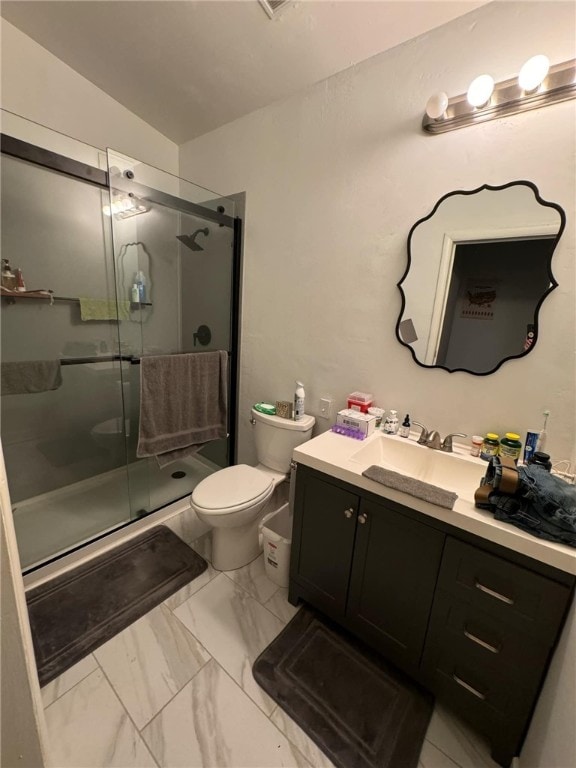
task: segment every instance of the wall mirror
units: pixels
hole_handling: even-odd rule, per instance
[[[538,339],[538,312],[543,301],[557,285],[551,266],[552,255],[565,226],[565,214],[560,206],[542,199],[536,186],[529,181],[516,181],[500,186],[485,185],[470,191],[453,191],[442,197],[427,216],[416,222],[408,236],[408,266],[398,285],[402,296],[402,307],[396,327],[396,335],[402,344],[409,347],[416,362],[424,367],[440,367],[451,372],[460,370],[479,375],[486,375],[495,371],[507,360],[528,354]]]

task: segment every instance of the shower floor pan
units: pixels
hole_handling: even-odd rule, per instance
[[[195,456],[174,463],[160,469],[154,459],[142,461],[101,474],[80,482],[16,503],[13,509],[16,534],[22,569],[28,570],[39,566],[127,523],[189,494],[200,481],[220,468],[205,458]],[[142,489],[138,496],[134,491],[131,501],[128,494],[127,470],[131,489]]]

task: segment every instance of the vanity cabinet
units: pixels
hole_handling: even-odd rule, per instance
[[[572,598],[575,578],[391,501],[378,497],[299,464],[296,473],[289,600],[295,605],[302,598],[380,651],[488,737],[495,761],[507,767],[521,747],[539,691]]]
[[[298,468],[295,502],[298,513],[295,517],[293,539],[292,580],[298,583],[299,595],[336,620],[345,620],[347,626],[391,659],[409,666],[418,665],[426,632],[445,537],[442,533],[399,514],[384,504],[371,501]]]

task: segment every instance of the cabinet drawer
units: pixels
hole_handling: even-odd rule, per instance
[[[427,643],[423,658],[423,667],[426,681],[436,693],[444,692],[444,698],[451,702],[456,708],[463,707],[467,713],[476,712],[482,720],[487,721],[491,718],[509,717],[514,720],[528,716],[533,698],[538,688],[541,674],[535,675],[530,672],[525,678],[515,670],[509,669],[507,674],[485,657],[480,649],[467,647],[457,639],[446,636],[440,640],[441,644]]]
[[[549,579],[475,547],[449,537],[444,552],[438,586],[467,603],[520,630],[551,644],[555,638],[569,598],[569,589]]]
[[[549,645],[501,622],[489,613],[455,598],[450,594],[437,589],[427,639],[427,658],[436,657],[442,649],[451,647],[462,660],[466,658],[477,668],[506,677],[511,685],[519,684],[524,687],[537,687],[550,652]]]

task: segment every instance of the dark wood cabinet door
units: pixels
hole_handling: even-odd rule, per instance
[[[443,533],[396,512],[384,505],[362,500],[358,516],[356,543],[347,612],[355,630],[371,644],[387,654],[389,658],[404,666],[415,668],[419,664],[435,589],[445,537]]]
[[[293,545],[295,549],[292,565],[292,576],[311,594],[315,606],[334,616],[343,615],[345,610],[354,544],[356,520],[359,501],[358,496],[341,488],[304,473],[299,474],[295,502],[294,535]]]

